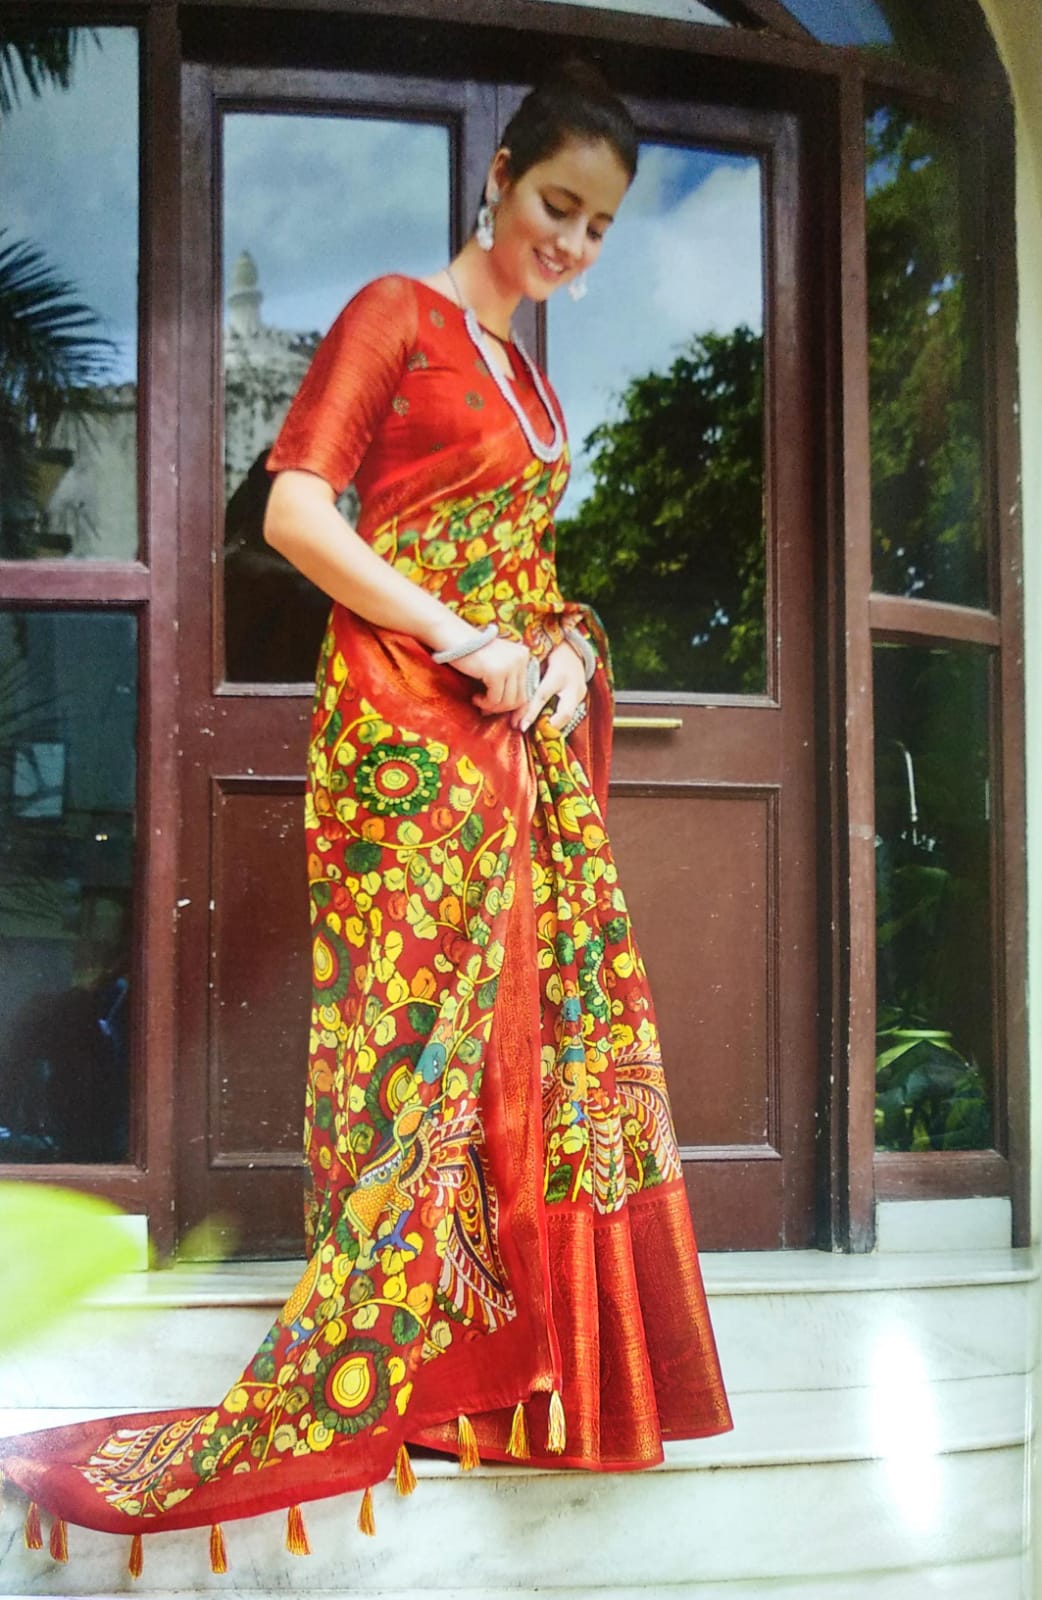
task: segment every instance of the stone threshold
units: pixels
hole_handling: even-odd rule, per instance
[[[705,1253],[700,1257],[706,1289],[710,1297],[774,1294],[843,1294],[1027,1283],[1039,1278],[1039,1252],[1036,1247],[932,1252],[901,1252],[858,1255],[812,1251]],[[89,1304],[111,1308],[151,1307],[256,1306],[279,1308],[304,1269],[303,1259],[186,1264],[128,1274],[90,1298]]]

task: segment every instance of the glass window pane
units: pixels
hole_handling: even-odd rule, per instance
[[[226,508],[224,546],[226,677],[232,681],[299,682],[312,679],[330,601],[263,541],[261,530],[269,480],[262,466],[320,338],[349,298],[369,280],[390,270],[420,277],[444,263],[450,252],[450,136],[445,126],[347,117],[241,113],[224,120],[224,448]],[[350,488],[343,507],[350,516],[358,511]]]
[[[956,147],[944,130],[912,114],[889,107],[877,109],[867,121],[867,236],[872,475],[873,585],[884,592],[977,606],[988,603],[984,539],[981,399],[983,384],[979,352],[972,334],[977,321],[962,229],[966,213]]]
[[[720,693],[763,693],[766,686],[764,592],[762,172],[758,157],[649,142],[642,146],[638,174],[591,278],[591,293],[578,304],[556,295],[548,306],[550,373],[564,408],[573,449],[573,477],[559,514],[558,563],[564,593],[594,605],[609,629],[619,688]]]
[[[0,1162],[97,1162],[123,1161],[128,1154],[130,971],[135,815],[135,743],[137,719],[137,641],[135,616],[121,613],[4,610],[0,623]]]
[[[14,26],[5,27],[0,88],[0,554],[6,558],[135,559],[137,547],[138,36],[134,29]]]
[[[957,70],[966,63],[959,61],[959,51],[964,48],[963,23],[961,17],[955,27],[940,14],[941,8],[923,5],[921,0],[785,0],[786,8],[814,37],[826,44],[856,47],[890,53],[915,64]]]
[[[983,648],[878,643],[875,648],[877,863],[877,1146],[887,1150],[978,1149],[992,1146],[993,1019],[989,763],[989,655]]]
[[[698,0],[543,0],[544,3],[580,4],[608,10],[621,11],[717,26],[733,26],[731,22]]]
[[[888,48],[893,46],[894,40],[887,15],[888,7],[873,0],[785,0],[786,9],[822,43]]]

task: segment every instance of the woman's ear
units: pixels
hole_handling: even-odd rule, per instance
[[[510,185],[511,181],[509,166],[510,162],[510,150],[504,146],[497,150],[491,163],[485,187],[485,199],[492,204],[496,204]]]

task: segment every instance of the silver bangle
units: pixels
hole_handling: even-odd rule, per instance
[[[568,737],[587,715],[588,707],[587,701],[583,699],[561,730],[562,737]]]
[[[563,636],[579,656],[582,662],[586,681],[589,682],[593,676],[597,665],[597,656],[589,642],[578,630],[568,627],[563,627]]]
[[[433,662],[440,664],[448,664],[478,651],[498,636],[498,625],[494,622],[490,622],[472,638],[461,645],[432,652]]]

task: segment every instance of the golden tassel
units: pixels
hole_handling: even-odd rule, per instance
[[[416,1487],[417,1481],[405,1443],[401,1443],[396,1454],[395,1473],[396,1486],[399,1496],[405,1496],[412,1494]]]
[[[67,1525],[63,1519],[56,1519],[52,1524],[50,1533],[49,1546],[51,1557],[57,1562],[64,1563],[68,1561]]]
[[[559,1391],[554,1389],[550,1398],[547,1448],[549,1453],[562,1454],[566,1445],[566,1424],[563,1404]]]
[[[480,1457],[477,1442],[472,1423],[466,1415],[460,1414],[458,1418],[458,1446],[459,1462],[461,1470],[466,1471],[473,1469],[480,1465]]]
[[[23,1533],[25,1548],[31,1550],[37,1550],[42,1549],[43,1543],[39,1508],[36,1502],[31,1502],[28,1507],[24,1523]]]
[[[507,1448],[507,1453],[517,1459],[527,1461],[530,1457],[530,1448],[524,1403],[519,1401],[515,1408]]]
[[[211,1526],[209,1547],[211,1571],[216,1574],[225,1574],[228,1570],[226,1548],[221,1524],[216,1523]]]
[[[135,1579],[141,1576],[143,1569],[143,1543],[141,1534],[137,1533],[132,1537],[131,1548],[127,1568],[129,1574]]]
[[[289,1509],[287,1518],[286,1549],[292,1554],[302,1556],[310,1555],[311,1551],[300,1505],[295,1505]]]
[[[371,1487],[367,1486],[364,1492],[359,1512],[357,1525],[360,1532],[368,1536],[375,1536],[376,1530],[372,1492]]]

